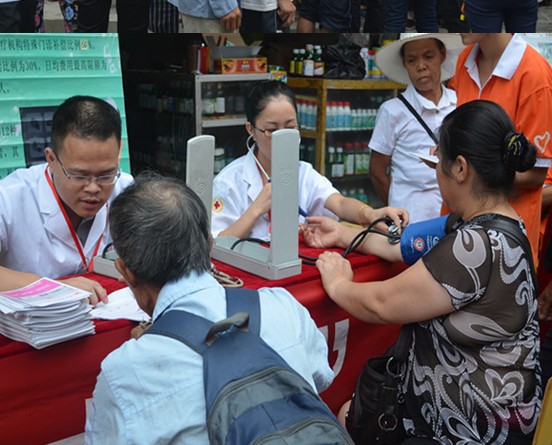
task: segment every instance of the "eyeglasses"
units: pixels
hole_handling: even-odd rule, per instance
[[[60,165],[63,172],[66,177],[72,184],[81,186],[85,186],[90,184],[94,180],[98,185],[103,186],[107,186],[115,184],[119,178],[121,174],[120,168],[117,169],[117,173],[112,175],[92,176],[77,175],[69,174],[62,163],[57,154],[54,152],[56,158]]]
[[[262,129],[257,127],[253,127],[254,129],[263,133],[266,137],[271,138],[273,133],[279,130],[281,130],[281,128],[269,129]],[[298,125],[296,126],[282,128],[284,129],[288,129],[299,130],[300,128]]]

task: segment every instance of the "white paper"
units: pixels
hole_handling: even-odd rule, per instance
[[[428,164],[429,162],[430,166],[434,167],[439,163],[439,159],[437,155],[432,155],[428,153],[429,154],[419,154],[415,156],[427,164]]]
[[[27,286],[14,290],[0,293],[0,310],[6,314],[25,309],[34,308],[62,306],[70,303],[88,298],[91,294],[88,292],[63,283],[46,278],[42,278]]]
[[[0,310],[3,314],[0,318],[0,333],[14,340],[28,343],[38,349],[85,335],[94,334],[95,328],[89,313],[91,308],[87,299],[90,293],[47,278],[42,278],[31,284],[22,288],[0,293]]]
[[[104,304],[103,302],[99,302],[91,312],[92,317],[96,319],[112,320],[119,319],[125,319],[135,321],[149,321],[150,319],[149,315],[139,308],[139,307],[132,291],[127,287],[125,287],[108,295],[109,304]]]

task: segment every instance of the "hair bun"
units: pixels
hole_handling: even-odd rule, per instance
[[[523,172],[532,168],[536,161],[536,149],[527,139],[523,133],[517,133],[509,130],[503,141],[504,147],[503,161],[507,167],[515,171]]]

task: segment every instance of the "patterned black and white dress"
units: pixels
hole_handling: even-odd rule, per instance
[[[540,410],[542,393],[538,360],[539,348],[539,333],[536,294],[526,253],[511,237],[481,225],[481,218],[477,217],[441,240],[422,260],[432,275],[447,291],[456,310],[451,314],[415,325],[404,386],[407,410],[406,427],[416,425],[417,435],[431,437],[443,444],[530,444]],[[503,219],[522,227],[518,222],[502,216],[495,216]]]

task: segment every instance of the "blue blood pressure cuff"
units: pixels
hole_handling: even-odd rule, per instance
[[[400,244],[401,252],[404,262],[409,265],[413,264],[426,253],[434,247],[450,230],[457,218],[455,215],[447,215],[442,217],[416,223],[410,224],[404,229],[401,237]]]

